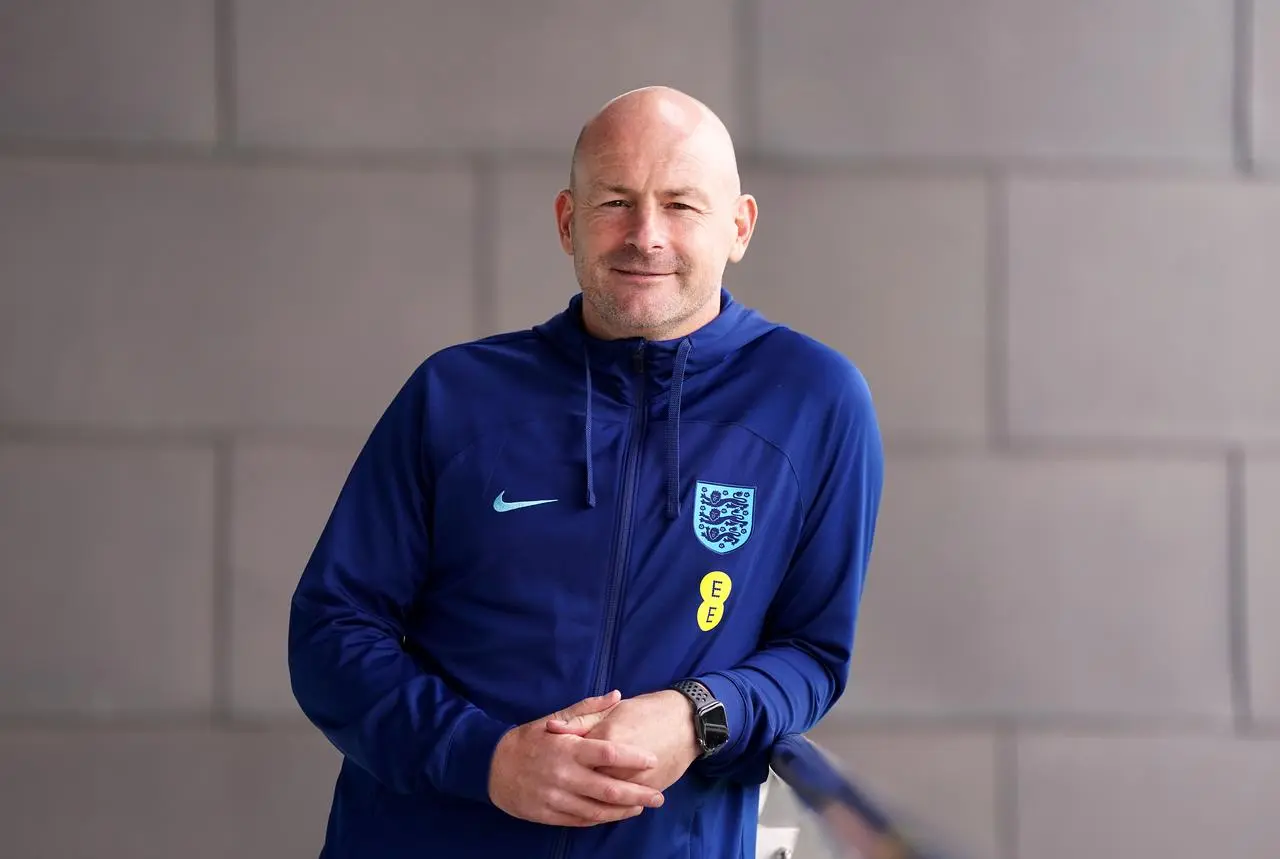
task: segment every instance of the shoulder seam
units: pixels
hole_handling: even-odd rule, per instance
[[[798,489],[801,498],[804,502],[802,509],[802,516],[808,505],[804,485],[792,459],[786,449],[751,426],[736,421],[682,420],[682,423],[718,426],[731,426],[745,431],[758,439],[781,454],[786,462]]]

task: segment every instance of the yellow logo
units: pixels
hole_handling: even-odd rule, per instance
[[[724,605],[732,589],[731,578],[724,571],[711,571],[703,577],[700,584],[700,594],[703,601],[698,607],[697,616],[698,625],[702,631],[709,631],[718,625],[724,613]]]

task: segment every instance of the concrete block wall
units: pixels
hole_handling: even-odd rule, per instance
[[[288,689],[283,647],[288,595],[360,441],[402,379],[428,352],[457,340],[537,322],[559,309],[577,287],[555,240],[551,206],[580,122],[613,94],[657,81],[684,87],[713,105],[737,135],[747,186],[761,201],[758,237],[727,283],[742,299],[843,349],[865,369],[879,403],[889,454],[883,518],[862,620],[851,693],[815,735],[967,855],[1004,859],[1141,856],[1275,859],[1280,841],[1280,395],[1280,185],[1280,0],[823,0],[600,3],[583,0],[364,0],[14,0],[0,10],[0,759],[6,856],[312,857],[319,844],[337,758],[299,716]]]

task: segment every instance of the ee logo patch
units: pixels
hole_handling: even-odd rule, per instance
[[[700,594],[703,602],[698,606],[697,617],[699,628],[706,633],[717,626],[723,616],[725,603],[729,596],[732,586],[731,578],[724,571],[711,571],[703,577],[700,584]]]

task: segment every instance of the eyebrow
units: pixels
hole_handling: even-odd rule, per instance
[[[690,186],[682,186],[662,192],[662,196],[670,198],[690,198],[705,203],[709,202],[707,195],[698,188]],[[633,189],[616,184],[596,185],[597,190],[613,194],[630,195],[634,193]]]

